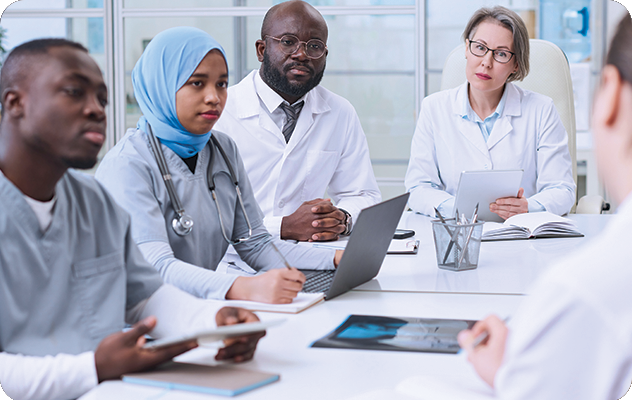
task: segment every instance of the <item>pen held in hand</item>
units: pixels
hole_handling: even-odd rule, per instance
[[[473,349],[477,347],[487,340],[489,337],[489,332],[486,330],[477,336],[472,344],[471,348]],[[511,319],[507,317],[503,319],[503,322],[506,323]]]
[[[271,241],[270,243],[273,248],[280,257],[287,268],[291,270],[292,268],[289,264],[286,259],[273,242]]]

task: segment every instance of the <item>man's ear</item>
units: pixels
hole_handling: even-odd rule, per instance
[[[257,58],[259,62],[263,62],[263,58],[266,46],[266,44],[265,40],[260,39],[255,42],[256,51],[257,55]]]
[[[8,115],[14,118],[21,118],[24,114],[24,101],[23,93],[18,89],[14,87],[9,87],[2,92],[3,106],[3,111],[4,115]]]

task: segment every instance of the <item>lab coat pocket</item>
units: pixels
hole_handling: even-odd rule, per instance
[[[337,151],[323,151],[311,150],[307,152],[306,159],[307,172],[303,184],[302,201],[307,201],[324,196],[327,188],[336,169],[339,157]]]
[[[87,324],[89,332],[93,339],[100,340],[109,334],[123,328],[124,315],[126,299],[126,276],[124,266],[124,257],[123,252],[116,252],[78,262],[72,265],[73,285],[81,302],[82,318]]]

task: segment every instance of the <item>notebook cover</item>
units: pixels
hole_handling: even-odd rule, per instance
[[[280,375],[239,368],[232,366],[213,366],[175,362],[170,362],[146,372],[127,374],[122,377],[124,382],[165,388],[175,390],[179,390],[226,396],[234,396],[279,380]]]

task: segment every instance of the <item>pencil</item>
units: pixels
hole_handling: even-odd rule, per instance
[[[292,268],[287,261],[283,255],[272,241],[270,243],[272,246],[274,250],[275,250],[282,260],[284,264],[287,268],[291,270]]]

